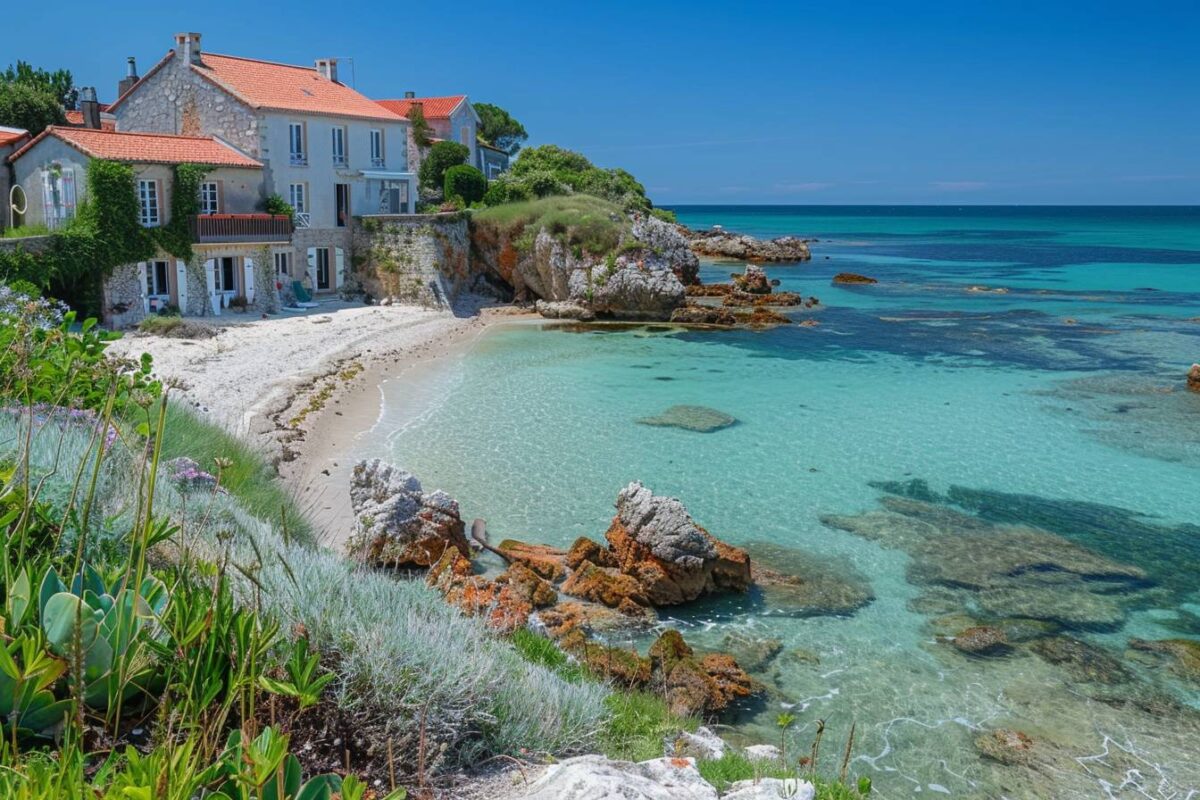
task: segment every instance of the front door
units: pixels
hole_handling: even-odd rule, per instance
[[[316,248],[316,256],[317,290],[328,290],[330,287],[330,252],[329,248]]]

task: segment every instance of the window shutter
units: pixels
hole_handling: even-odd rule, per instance
[[[244,266],[244,296],[248,303],[253,303],[255,296],[255,263],[253,258],[249,257],[243,258]]]
[[[308,273],[310,280],[310,284],[314,291],[317,284],[317,256],[315,247],[309,247],[307,250],[307,263]]]
[[[144,313],[148,314],[150,310],[149,305],[149,294],[154,290],[151,283],[152,279],[153,262],[138,262],[138,266],[142,289],[141,298],[142,300]]]
[[[186,262],[182,260],[176,260],[176,289],[177,301],[181,314],[188,314],[187,279]]]
[[[216,294],[215,271],[218,262],[214,259],[207,259],[204,265],[204,271],[206,279],[206,284],[211,310],[216,315],[220,315],[220,300]]]
[[[339,247],[335,249],[335,262],[336,266],[335,281],[335,288],[340,289],[344,281],[344,249]]]
[[[52,180],[49,170],[43,170],[42,173],[44,220],[48,228],[56,228],[57,215],[55,209]]]
[[[64,169],[62,176],[62,193],[65,218],[73,218],[75,213],[76,203],[76,193],[74,169]]]

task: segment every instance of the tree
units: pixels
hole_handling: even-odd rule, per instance
[[[421,186],[431,189],[439,189],[443,187],[446,171],[451,167],[466,163],[470,153],[469,148],[465,145],[449,141],[435,142],[420,165],[419,176]]]
[[[50,95],[65,109],[73,109],[76,105],[78,92],[73,83],[73,76],[69,70],[60,69],[50,72],[41,68],[35,68],[26,62],[18,60],[15,66],[10,65],[4,73],[0,75],[0,82],[21,84]]]
[[[0,125],[24,129],[35,135],[39,133],[48,126],[65,122],[65,116],[63,108],[53,96],[23,83],[0,81]]]
[[[470,165],[460,164],[446,170],[444,180],[444,198],[449,200],[455,197],[460,197],[466,207],[482,199],[488,190],[488,183],[484,174],[478,169]]]
[[[485,103],[477,103],[473,105],[480,118],[480,124],[477,135],[484,142],[505,152],[511,156],[516,154],[528,136],[525,127],[504,109],[494,105]]]

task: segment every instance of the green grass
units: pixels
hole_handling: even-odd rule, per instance
[[[513,238],[519,251],[531,247],[538,231],[545,230],[572,250],[580,250],[598,256],[614,251],[629,232],[630,222],[616,204],[582,193],[493,206],[474,213],[472,219],[475,224],[488,229],[494,234]]]
[[[202,468],[217,474],[216,458],[228,459],[230,466],[221,469],[221,484],[250,513],[285,529],[290,537],[311,544],[316,538],[311,522],[299,507],[294,497],[285,489],[273,469],[253,447],[214,424],[205,421],[179,403],[169,403],[162,445],[162,461],[185,456],[198,462]]]
[[[162,336],[170,334],[183,325],[182,317],[177,315],[152,315],[143,319],[138,325],[138,331]]]
[[[526,628],[522,628],[513,633],[510,640],[515,649],[526,661],[549,668],[566,680],[573,683],[582,681],[585,676],[584,670],[578,663],[571,660],[553,641]]]
[[[697,767],[702,777],[716,788],[719,793],[725,792],[730,785],[739,781],[760,778],[782,778],[796,777],[797,773],[776,761],[752,760],[740,752],[729,749],[720,759],[702,759],[698,761]]]
[[[633,690],[617,690],[605,701],[611,714],[600,738],[601,751],[610,758],[634,761],[641,761],[663,757],[664,738],[675,735],[681,730],[694,731],[700,723],[696,718],[681,718],[672,714],[663,700],[654,694]]]
[[[11,239],[15,239],[49,235],[54,232],[45,225],[25,225],[13,228],[7,228],[0,234],[0,238]]]

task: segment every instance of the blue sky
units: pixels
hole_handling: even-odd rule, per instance
[[[127,55],[136,55],[143,72],[168,50],[175,30],[199,30],[206,50],[305,64],[320,56],[352,57],[356,88],[374,97],[462,92],[506,107],[527,125],[533,144],[550,142],[586,152],[599,165],[625,167],[642,180],[657,203],[1200,203],[1200,3],[1153,2],[749,3],[522,3],[235,2],[106,4],[71,1],[15,4],[6,12],[0,63],[18,60],[72,69],[78,84],[99,86],[101,99],[111,101]]]

